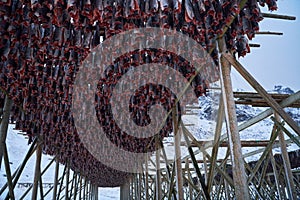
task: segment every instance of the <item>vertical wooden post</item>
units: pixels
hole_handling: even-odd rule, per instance
[[[202,150],[203,159],[204,169],[205,184],[207,184],[208,177],[208,173],[206,172],[208,172],[208,168],[207,163],[206,156]]]
[[[161,200],[162,196],[161,180],[160,167],[160,155],[161,149],[159,148],[158,147],[155,153],[156,153],[156,177],[155,179],[156,183],[155,188],[156,194],[156,198],[157,200]],[[156,142],[157,144],[159,143],[157,142]],[[158,140],[157,138],[156,140]]]
[[[185,166],[188,179],[189,180],[192,182],[192,178],[189,167],[189,161],[186,157],[185,162]],[[193,190],[191,184],[188,184],[189,195],[189,199],[192,200],[193,200]]]
[[[99,189],[97,185],[95,185],[95,200],[98,200],[99,196],[98,191],[99,193]]]
[[[88,199],[91,200],[91,195],[92,197],[91,193],[92,195],[91,189],[92,189],[91,185],[91,181],[87,182],[89,183],[88,186]]]
[[[230,199],[230,194],[228,182],[224,179],[225,193],[226,199]]]
[[[74,200],[76,200],[78,188],[79,182],[79,174],[77,173],[73,173],[76,174],[75,179],[75,183],[73,192]]]
[[[80,174],[80,180],[79,193],[79,197],[78,195],[79,199],[80,200],[81,200],[82,190],[82,180],[83,182],[82,177]]]
[[[41,172],[41,165],[42,149],[42,144],[40,138],[38,138],[38,144],[36,152],[36,156],[35,171],[33,186],[32,196],[32,200],[36,200],[37,198],[37,194],[38,184],[40,180]]]
[[[43,199],[44,195],[43,188],[42,175],[41,173],[39,183],[40,194],[40,198]]]
[[[90,192],[89,199],[92,200],[93,200],[94,196],[94,187],[92,183],[90,183]]]
[[[85,184],[86,189],[85,190],[85,194],[84,199],[89,200],[88,196],[89,190],[88,191],[89,187],[89,182],[90,181],[86,180],[86,186]]]
[[[211,165],[210,165],[207,184],[209,194],[212,189],[212,184],[215,172],[215,166],[217,165],[216,163],[219,147],[220,138],[222,129],[222,126],[224,118],[224,106],[223,95],[221,95],[220,98],[219,102],[219,106],[217,118],[215,131],[214,138],[214,143],[212,151],[212,154],[210,162]]]
[[[9,195],[12,200],[14,200],[15,199],[13,186],[11,172],[9,164],[8,152],[7,151],[6,143],[5,142],[1,145],[3,145],[1,149],[3,149],[3,154],[5,167],[7,179],[7,181],[9,189]]]
[[[68,162],[66,165],[67,165],[66,179],[65,194],[65,200],[68,200],[69,198],[69,182],[70,170]]]
[[[135,196],[134,194],[136,200],[137,198],[138,200],[138,184],[137,179],[138,181],[137,176],[137,174],[135,174],[134,177],[134,186]]]
[[[126,200],[128,199],[130,195],[129,196],[130,190],[130,181],[129,181],[125,183],[120,187],[120,199],[122,200]]]
[[[284,136],[283,131],[280,129],[278,133],[279,141],[281,149],[281,155],[283,160],[283,164],[285,172],[287,187],[289,198],[290,199],[297,199],[297,196],[295,187],[293,179],[293,174],[292,174],[290,162],[286,146],[286,142]],[[280,121],[280,116],[276,113],[274,113],[275,118],[279,123]]]
[[[129,199],[133,199],[133,188],[132,183],[132,179],[131,177],[129,184]]]
[[[5,101],[3,109],[2,119],[0,125],[0,145],[3,146],[6,140],[8,128],[10,113],[10,111],[12,107],[13,102],[12,101],[7,95],[5,98]],[[2,160],[3,154],[3,148],[0,148],[0,169],[1,167]]]
[[[277,112],[296,133],[300,136],[300,128],[297,124],[284,110],[267,92],[252,76],[234,57],[230,54],[224,53],[222,53],[222,57],[226,58],[226,61],[229,61],[235,68],[248,82],[264,99],[270,106],[271,107]]]
[[[96,189],[94,184],[93,183],[92,192],[93,190],[93,195],[92,199],[95,200],[96,196]]]
[[[148,154],[146,154],[145,170],[145,196],[146,200],[149,199],[149,179],[148,175],[149,177],[148,164]]]
[[[96,188],[94,183],[93,185],[92,183],[92,200],[95,200],[96,196],[96,189],[94,188]]]
[[[272,151],[270,151],[270,159],[273,171],[275,182],[277,188],[279,199],[280,200],[282,200],[282,193],[283,193],[281,188],[280,185],[279,180],[279,176],[277,171],[276,164]]]
[[[225,113],[227,125],[228,138],[231,156],[233,170],[233,175],[235,191],[236,199],[239,200],[245,200],[250,199],[244,163],[242,155],[240,138],[237,123],[236,111],[230,74],[230,69],[231,65],[225,58],[221,57],[221,76],[223,97],[225,109]],[[226,52],[226,46],[224,38],[220,38],[218,42],[219,46],[219,52]]]
[[[73,172],[73,178],[72,176],[71,186],[69,192],[70,193],[69,196],[71,199],[73,194],[74,196],[73,191],[76,179],[76,174],[77,173]]]
[[[90,184],[88,180],[87,179],[86,192],[86,197],[84,197],[88,200],[89,200],[89,195],[90,191],[89,188]]]
[[[188,149],[190,156],[192,162],[197,175],[200,182],[201,189],[202,189],[205,199],[209,200],[210,199],[210,195],[208,191],[207,185],[205,184],[205,180],[203,178],[201,174],[201,172],[196,159],[193,149],[192,149],[190,141],[187,135],[188,135],[188,132],[185,127],[181,126],[183,129],[183,135],[185,139],[186,143],[188,147]]]
[[[84,186],[83,191],[83,199],[86,200],[86,195],[87,197],[86,192],[87,188],[86,190],[87,182],[85,178],[84,180],[84,184],[83,188]]]
[[[173,108],[172,114],[173,124],[174,139],[175,153],[175,162],[176,176],[177,180],[176,181],[177,195],[177,199],[182,199],[184,198],[183,189],[183,178],[181,160],[181,151],[180,147],[181,139],[181,130],[179,126],[179,124],[177,120],[177,108]]]
[[[138,176],[138,199],[141,199],[142,197],[142,188],[143,190],[142,185],[142,173],[137,174]]]
[[[60,186],[57,194],[55,195],[57,195],[56,199],[59,200],[60,195],[62,190],[64,179],[66,172],[67,166],[65,165],[63,173],[61,178],[60,179]]]

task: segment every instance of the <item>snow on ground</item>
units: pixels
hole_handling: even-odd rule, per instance
[[[9,125],[9,129],[6,142],[7,142],[11,172],[13,174],[22,162],[30,146],[27,143],[27,139],[22,135],[20,131],[14,130],[14,125]],[[25,186],[24,183],[32,183],[34,178],[35,162],[36,157],[34,153],[27,163],[21,176],[18,183],[22,183],[16,185],[15,191],[15,195],[16,199],[20,199],[20,198],[28,188],[28,186]],[[104,200],[109,200],[120,199],[120,192],[119,188],[99,188],[99,199]],[[44,193],[50,189],[48,183],[52,184],[54,180],[55,161],[48,170],[43,175],[42,181],[44,185]],[[5,169],[3,161],[0,171],[0,188],[7,183],[6,174]],[[41,171],[49,164],[53,157],[43,154],[42,156],[42,160]],[[61,176],[64,169],[64,165],[60,165],[59,172],[59,177]],[[46,196],[45,200],[52,200],[52,194],[51,192]],[[8,191],[7,189],[0,197],[0,200],[4,199]],[[29,192],[24,199],[31,199],[31,192]],[[72,177],[72,172],[69,176]]]

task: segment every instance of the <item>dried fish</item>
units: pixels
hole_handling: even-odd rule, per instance
[[[130,174],[117,171],[101,164],[84,148],[76,131],[71,113],[73,86],[78,69],[82,62],[87,56],[91,49],[100,44],[101,40],[130,29],[148,26],[174,29],[190,36],[206,50],[212,51],[211,56],[218,66],[218,54],[215,48],[217,35],[222,34],[225,26],[227,31],[224,35],[228,49],[237,52],[238,56],[243,56],[250,52],[248,40],[253,38],[255,32],[259,29],[258,22],[263,19],[258,5],[267,5],[270,10],[277,10],[276,0],[247,0],[244,10],[239,11],[240,0],[171,0],[35,0],[26,1],[16,0],[7,0],[0,3],[0,58],[0,84],[26,112],[21,112],[16,108],[12,108],[12,116],[16,122],[17,127],[27,132],[30,141],[39,134],[43,136],[45,145],[45,153],[52,154],[59,152],[58,160],[64,164],[69,159],[72,168],[83,173],[85,178],[101,186],[118,186],[123,184]],[[188,79],[195,74],[194,66],[189,66],[189,62],[178,56],[160,49],[145,49],[123,55],[114,61],[107,59],[111,63],[100,79],[94,102],[100,124],[108,138],[117,145],[129,151],[143,152],[146,146],[155,147],[148,139],[142,140],[134,138],[120,129],[114,121],[111,111],[110,95],[118,81],[125,73],[129,73],[137,66],[147,63],[162,63],[172,67]],[[168,110],[174,105],[176,97],[166,87],[146,84],[135,92],[129,103],[132,119],[138,124],[145,126],[152,121],[148,115],[151,106],[158,103]],[[197,76],[191,83],[198,96],[205,93],[209,82],[218,79],[218,68],[210,67]],[[180,52],[190,51],[194,54],[191,44],[181,44],[175,40],[166,40],[161,39],[170,49],[178,47]],[[160,133],[162,138],[172,131],[172,120],[169,116],[165,126]],[[140,41],[140,37],[128,38],[116,45],[116,49],[130,42]],[[155,35],[149,34],[148,45],[152,43]],[[3,96],[0,91],[0,105],[3,105]],[[124,159],[115,155],[115,161]],[[123,87],[133,88],[132,84]],[[126,117],[124,124],[128,122]]]

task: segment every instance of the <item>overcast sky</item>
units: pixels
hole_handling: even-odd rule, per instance
[[[244,66],[256,79],[262,85],[268,90],[272,89],[276,85],[283,85],[289,87],[295,91],[300,90],[300,0],[278,0],[278,10],[272,13],[277,14],[282,14],[295,16],[297,20],[291,21],[287,20],[269,19],[265,18],[260,24],[260,31],[272,31],[283,32],[283,36],[265,35],[258,35],[249,43],[258,43],[262,46],[259,48],[251,48],[251,53],[240,59],[239,60]],[[238,72],[233,72],[232,76],[233,86],[235,88],[241,88],[250,91],[254,90],[239,76]],[[269,12],[266,8],[262,8],[262,12]]]

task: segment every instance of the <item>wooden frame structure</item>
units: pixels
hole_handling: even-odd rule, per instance
[[[300,188],[299,171],[292,167],[287,145],[293,143],[300,147],[299,135],[300,131],[300,127],[284,110],[285,107],[290,107],[299,108],[300,98],[300,91],[291,95],[269,94],[234,57],[231,53],[227,52],[223,47],[224,42],[220,38],[219,43],[219,48],[221,64],[221,80],[223,101],[220,102],[214,140],[210,141],[197,141],[187,129],[190,124],[184,124],[181,122],[175,130],[179,130],[183,136],[184,141],[179,142],[176,140],[172,143],[177,151],[183,146],[188,149],[189,155],[177,160],[168,159],[164,152],[156,152],[155,159],[149,161],[148,165],[154,165],[156,169],[153,173],[149,173],[149,167],[147,164],[143,173],[144,181],[140,182],[143,190],[132,187],[127,196],[122,195],[120,199],[218,199],[298,199],[300,196]],[[239,134],[242,130],[246,129],[263,120],[271,115],[274,123],[270,139],[258,141],[240,141]],[[251,119],[239,125],[237,123],[235,107],[236,104],[242,104],[269,108]],[[239,92],[233,92],[231,84],[230,73],[230,66],[233,66],[248,83],[255,89],[257,93]],[[221,147],[227,147],[227,153],[224,159],[217,159],[218,151]],[[296,19],[289,16],[264,14],[265,17],[293,20]],[[245,161],[246,157],[260,154],[258,161],[250,164]],[[243,155],[241,149],[244,147],[263,147]],[[221,133],[223,119],[226,118],[227,133]],[[281,154],[274,156],[272,149],[280,147]],[[283,124],[288,124],[295,133],[291,133]],[[130,183],[131,186],[139,179],[135,176]],[[196,154],[202,154],[202,160],[196,160]],[[271,32],[262,32],[262,34],[275,34]],[[212,148],[212,153],[207,152],[208,148]],[[202,165],[201,170],[199,167],[200,162]],[[182,187],[181,182],[185,182]],[[181,162],[181,166],[177,164]]]
[[[300,194],[299,181],[299,171],[291,167],[291,162],[289,154],[287,150],[287,144],[296,143],[300,148],[299,133],[299,125],[292,127],[295,122],[284,112],[283,107],[297,107],[300,100],[300,91],[290,95],[280,95],[268,94],[246,71],[230,54],[222,54],[222,57],[238,70],[242,72],[249,83],[256,87],[258,92],[253,97],[253,93],[230,93],[237,98],[248,96],[250,98],[259,98],[263,105],[269,107],[268,109],[256,116],[240,125],[236,125],[237,135],[241,131],[261,121],[272,114],[271,118],[274,122],[270,140],[248,141],[235,141],[234,145],[229,138],[233,132],[230,128],[227,133],[221,133],[222,122],[226,112],[230,116],[228,109],[224,111],[224,103],[220,103],[218,121],[214,140],[210,141],[197,141],[187,129],[185,125],[181,123],[178,128],[183,136],[184,141],[180,142],[174,141],[172,144],[177,150],[183,147],[188,149],[189,155],[177,160],[168,159],[164,153],[158,153],[152,161],[150,159],[149,165],[162,166],[160,171],[155,170],[149,173],[147,165],[145,171],[141,176],[145,178],[140,184],[144,190],[137,189],[137,187],[131,187],[131,193],[127,197],[122,196],[122,199],[165,199],[298,199]],[[229,151],[239,151],[245,147],[261,147],[258,149],[246,154],[239,154],[240,158],[236,160],[242,165],[243,171],[239,170],[236,176],[233,175],[234,170],[238,170],[232,164],[232,157],[237,157]],[[227,156],[223,159],[217,159],[218,148],[227,147]],[[250,164],[245,161],[246,157],[255,155],[260,154],[260,158],[255,162]],[[278,155],[274,156],[272,149],[280,147],[282,153]],[[234,105],[234,98],[227,98],[227,106]],[[289,124],[295,133],[289,132],[283,124]],[[180,162],[182,176],[177,176],[178,164]],[[137,175],[129,182],[132,185],[139,180]],[[202,160],[195,160],[197,154],[202,154]],[[207,152],[208,148],[213,148],[212,153]],[[180,182],[184,182],[183,187],[178,187]],[[243,100],[240,99],[235,101],[243,104]],[[243,191],[243,193],[237,193],[237,188]],[[253,105],[257,107],[257,101],[253,101]],[[229,127],[232,122],[227,122]],[[232,144],[232,150],[228,148]],[[181,191],[183,196],[179,197]],[[246,102],[246,104],[251,104],[251,102]],[[199,168],[200,163],[202,167]]]
[[[121,199],[234,199],[298,199],[300,195],[300,171],[292,168],[287,149],[287,143],[294,143],[300,147],[300,126],[282,109],[288,106],[300,108],[300,91],[290,95],[273,95],[268,93],[234,57],[231,53],[227,52],[224,46],[223,37],[218,42],[221,65],[221,79],[222,101],[220,101],[214,139],[210,141],[197,141],[182,122],[174,121],[175,139],[173,145],[177,159],[168,158],[163,148],[155,153],[154,158],[147,158],[143,173],[134,175],[126,184],[121,187]],[[15,199],[14,190],[25,166],[31,155],[37,153],[34,179],[32,184],[20,199],[27,199],[29,191],[32,190],[31,199],[43,199],[52,195],[52,199],[98,199],[98,187],[92,184],[78,173],[70,173],[70,168],[66,164],[61,177],[58,177],[59,164],[53,159],[45,169],[41,169],[42,148],[38,138],[33,142],[24,160],[16,171],[12,173],[9,164],[9,159],[5,142],[9,120],[9,115],[12,103],[10,99],[6,97],[5,106],[1,110],[0,140],[1,144],[1,162],[3,157],[7,180],[7,184],[1,187],[0,195],[6,194],[5,199]],[[239,132],[261,121],[273,114],[272,119],[274,123],[270,139],[266,141],[240,141]],[[250,104],[254,106],[265,106],[270,108],[238,126],[236,117],[235,104]],[[234,67],[257,92],[253,95],[248,93],[234,93],[231,86],[230,67]],[[43,190],[42,176],[53,163],[55,167],[53,184],[47,192]],[[245,157],[260,154],[258,161],[252,164],[245,162]],[[243,155],[241,149],[246,146],[262,148]],[[272,148],[280,147],[281,151],[281,164],[272,152]],[[225,158],[218,159],[218,150],[225,147],[227,151]],[[287,16],[271,15],[265,15],[265,17],[287,19]],[[180,148],[187,148],[188,156],[181,156]],[[222,132],[224,118],[226,122],[226,131]],[[284,124],[289,125],[294,133],[290,132]],[[196,156],[202,154],[202,160],[197,160]],[[212,153],[208,153],[208,148],[212,148]],[[150,166],[155,166],[154,171]]]

